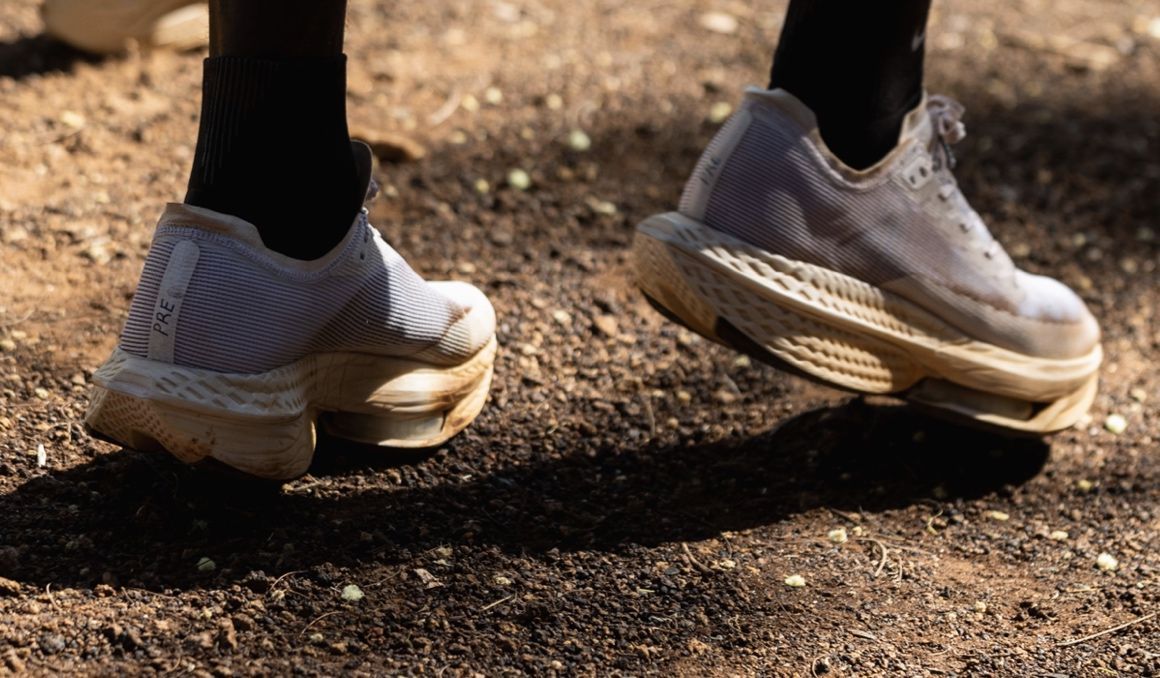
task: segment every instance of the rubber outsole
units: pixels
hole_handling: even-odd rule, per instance
[[[93,376],[94,386],[85,424],[94,435],[123,446],[146,451],[164,451],[191,465],[211,459],[249,475],[282,481],[302,475],[310,467],[316,443],[316,426],[321,425],[335,437],[387,448],[426,448],[440,445],[468,426],[482,410],[492,381],[497,345],[494,337],[474,356],[458,366],[438,366],[406,359],[346,353],[317,354],[288,366],[260,374],[229,374],[178,366],[137,357],[118,350]]]
[[[709,339],[815,381],[855,393],[893,395],[936,413],[961,421],[1009,432],[1040,435],[1073,426],[1088,410],[1096,394],[1102,351],[1098,345],[1088,355],[1059,361],[1024,355],[976,340],[899,296],[827,269],[769,254],[675,212],[654,216],[638,226],[633,246],[639,285],[652,303],[687,327]]]

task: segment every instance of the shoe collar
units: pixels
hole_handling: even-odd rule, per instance
[[[829,167],[847,180],[853,182],[862,182],[881,177],[903,158],[909,158],[916,148],[924,150],[928,148],[934,135],[934,130],[928,111],[928,96],[925,90],[920,103],[904,117],[898,142],[890,152],[873,166],[860,170],[848,166],[830,150],[821,135],[816,116],[810,108],[793,94],[780,88],[770,90],[750,86],[745,92],[746,100],[758,106],[774,108],[797,124],[810,140]]]
[[[285,256],[266,247],[256,226],[241,218],[201,207],[182,203],[168,203],[159,221],[158,228],[168,227],[191,228],[217,235],[238,243],[281,266],[305,272],[319,271],[335,264],[362,237],[360,225],[365,220],[365,214],[356,215],[345,237],[328,253],[317,259],[306,261]],[[356,173],[367,202],[373,199],[377,188],[373,179],[373,154],[365,143],[354,141],[352,147],[356,164]]]

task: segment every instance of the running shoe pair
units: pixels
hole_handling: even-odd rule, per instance
[[[648,218],[637,229],[634,245],[640,288],[663,313],[712,340],[833,386],[861,393],[893,394],[933,411],[1011,431],[1041,435],[1071,426],[1087,411],[1095,395],[1101,352],[1098,325],[1079,297],[1060,282],[1019,271],[957,188],[950,146],[964,136],[961,106],[946,97],[929,96],[907,117],[897,147],[875,167],[855,172],[826,149],[811,110],[787,92],[750,89],[737,112],[712,140],[687,183],[677,211]],[[252,224],[193,206],[170,204],[161,218],[119,346],[97,373],[87,424],[96,435],[128,447],[167,450],[187,463],[211,458],[255,476],[284,480],[305,473],[314,452],[316,423],[336,436],[386,447],[427,447],[441,444],[469,424],[484,406],[496,356],[495,314],[485,295],[467,283],[425,283],[359,214],[344,241],[322,259],[303,263],[266,249]],[[371,156],[365,145],[355,144],[364,185],[371,188]]]

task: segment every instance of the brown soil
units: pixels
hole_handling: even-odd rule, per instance
[[[851,398],[738,358],[661,320],[633,290],[626,250],[635,220],[672,206],[688,170],[716,127],[706,118],[714,102],[736,102],[740,86],[763,82],[785,4],[698,0],[351,3],[351,115],[358,130],[403,136],[427,149],[423,159],[383,164],[384,193],[371,216],[423,274],[471,279],[492,295],[501,317],[502,352],[492,402],[469,432],[430,456],[397,458],[324,441],[311,475],[280,487],[250,483],[92,441],[78,425],[91,372],[114,344],[161,204],[181,196],[196,129],[199,55],[157,53],[97,61],[40,37],[35,0],[5,0],[0,11],[0,405],[0,669],[38,674],[146,671],[199,674],[443,674],[1146,675],[1160,674],[1160,622],[1155,618],[1064,648],[1065,643],[1160,611],[1160,370],[1157,366],[1160,196],[1160,1],[938,1],[931,33],[930,86],[969,102],[971,135],[959,151],[964,189],[1023,267],[1059,276],[1082,292],[1104,324],[1108,357],[1101,394],[1086,424],[1046,441],[1014,441],[948,426],[887,402]],[[699,17],[712,9],[739,19],[734,36],[704,29]],[[504,184],[510,168],[528,170],[535,185],[523,193]],[[582,153],[564,143],[573,128],[589,134],[592,148]],[[1128,421],[1118,436],[1104,427],[1112,413]],[[1114,573],[1096,567],[1101,552],[1119,559]],[[355,603],[341,595],[353,583],[366,595]],[[826,533],[841,526],[850,540],[834,544]]]

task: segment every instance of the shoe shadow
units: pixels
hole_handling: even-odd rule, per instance
[[[81,63],[95,64],[104,61],[106,57],[85,52],[77,49],[46,35],[24,36],[10,41],[0,42],[0,78],[8,77],[18,81],[34,76],[57,72],[71,72],[76,64]]]
[[[426,464],[397,466],[359,450],[327,446],[313,476],[325,480],[296,482],[293,489],[189,469],[164,457],[129,451],[101,455],[85,466],[30,481],[0,499],[0,513],[8,517],[0,540],[0,575],[36,585],[89,587],[102,582],[158,590],[219,586],[260,570],[273,575],[321,566],[397,562],[445,544],[468,545],[534,556],[579,549],[609,551],[714,537],[720,533],[774,524],[819,508],[872,512],[906,507],[935,496],[951,501],[1007,491],[1040,473],[1050,449],[1040,440],[1010,440],[929,419],[902,407],[874,406],[857,399],[843,406],[812,411],[786,421],[774,431],[752,438],[702,446],[647,446],[632,454],[575,455],[508,467],[482,477],[439,475],[430,486],[419,480]],[[391,478],[393,487],[366,486],[365,467],[374,466]],[[195,564],[204,556],[218,564],[214,572],[199,572]],[[435,454],[453,456],[462,452],[455,444]],[[63,504],[68,510],[42,510]]]

